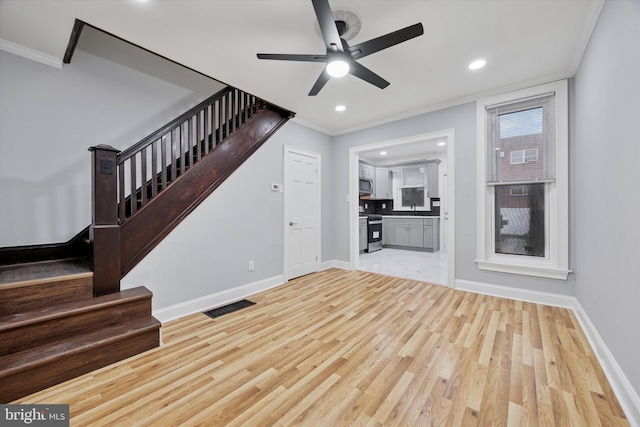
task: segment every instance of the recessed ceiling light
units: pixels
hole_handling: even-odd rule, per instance
[[[335,110],[339,112],[345,111],[346,109],[347,108],[343,105],[339,105],[335,107]]]
[[[469,69],[474,70],[480,69],[486,65],[486,61],[484,59],[481,59],[474,61],[470,64],[469,65]]]
[[[444,146],[447,144],[444,142],[438,142],[438,146]]]
[[[383,155],[387,155],[387,152],[386,151],[382,151],[381,150],[380,155],[385,156]]]

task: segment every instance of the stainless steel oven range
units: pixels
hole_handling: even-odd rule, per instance
[[[368,243],[367,252],[373,252],[382,249],[382,216],[378,215],[370,214],[368,216],[367,227]]]

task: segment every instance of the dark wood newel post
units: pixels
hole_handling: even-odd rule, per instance
[[[120,151],[108,145],[100,145],[89,148],[92,153],[92,223],[90,229],[90,236],[93,246],[93,253],[92,260],[94,276],[94,295],[103,295],[120,291],[120,228],[118,222],[117,167],[117,155]]]

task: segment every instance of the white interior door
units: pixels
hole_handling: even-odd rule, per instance
[[[319,271],[320,260],[320,193],[319,168],[320,158],[319,154],[306,152],[291,148],[285,148],[285,271],[286,280]]]

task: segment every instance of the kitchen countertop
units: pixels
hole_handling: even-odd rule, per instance
[[[437,218],[438,218],[439,220],[440,216],[434,216],[422,215],[418,216],[406,215],[382,215],[383,218],[394,218],[407,219],[405,218],[414,219]]]

